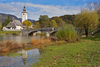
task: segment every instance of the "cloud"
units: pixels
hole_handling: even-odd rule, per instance
[[[76,14],[80,12],[80,8],[82,7],[78,6],[62,6],[58,5],[58,6],[51,5],[47,5],[35,4],[27,2],[28,3],[16,2],[18,3],[12,2],[10,3],[5,3],[7,4],[1,3],[0,6],[1,12],[4,12],[16,15],[17,17],[21,17],[21,13],[24,5],[25,4],[28,14],[28,18],[38,20],[39,16],[42,15],[48,15],[49,17],[58,16],[64,15],[67,14]]]
[[[12,5],[8,4],[0,3],[0,10],[3,12],[10,12],[14,11],[18,11],[20,10],[16,7]]]

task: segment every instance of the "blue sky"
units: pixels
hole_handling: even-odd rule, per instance
[[[4,13],[16,15],[18,18],[21,18],[21,13],[23,9],[24,4],[25,4],[27,12],[28,12],[28,19],[31,19],[38,20],[39,16],[42,15],[48,15],[49,17],[58,16],[69,14],[76,14],[80,12],[81,8],[86,8],[86,4],[91,1],[93,3],[95,1],[99,2],[100,0],[0,0],[0,13]]]

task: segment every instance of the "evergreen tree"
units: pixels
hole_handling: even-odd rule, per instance
[[[6,27],[8,23],[12,21],[12,19],[10,19],[9,15],[8,17],[2,24],[2,29],[5,25]]]

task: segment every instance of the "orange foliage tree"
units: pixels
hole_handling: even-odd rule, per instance
[[[25,25],[26,29],[29,29],[29,26],[33,25],[32,24],[30,21],[26,20],[23,22],[22,23],[24,27]]]

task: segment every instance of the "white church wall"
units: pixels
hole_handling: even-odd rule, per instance
[[[16,29],[24,29],[20,26],[16,26]]]
[[[26,19],[27,21],[27,13],[22,13],[22,21],[23,23]]]
[[[12,28],[14,29],[9,29],[5,27],[4,26],[2,30],[5,31],[21,31],[21,29],[16,29]]]

